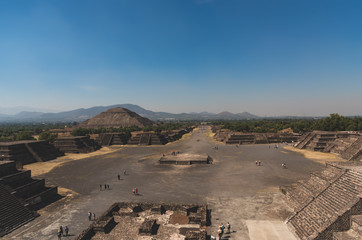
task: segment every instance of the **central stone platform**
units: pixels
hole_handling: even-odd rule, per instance
[[[160,160],[159,159],[160,164],[171,164],[182,165],[201,164],[211,164],[212,162],[212,158],[206,154],[183,153],[178,154],[174,153],[174,154],[162,156]]]

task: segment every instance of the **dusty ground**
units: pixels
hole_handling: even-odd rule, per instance
[[[303,149],[299,149],[292,146],[284,146],[284,149],[298,153],[303,154],[305,158],[307,158],[319,163],[324,164],[328,161],[331,162],[347,162],[347,160],[340,158],[336,155],[331,153],[326,153],[314,151]],[[287,151],[284,153],[288,153]]]
[[[54,168],[59,167],[65,163],[73,161],[87,158],[91,157],[104,155],[119,150],[119,148],[115,147],[103,147],[99,150],[94,152],[88,153],[81,153],[77,154],[71,153],[66,153],[65,156],[60,157],[54,160],[49,161],[45,162],[37,162],[29,164],[23,166],[23,168],[27,170],[31,170],[31,173],[33,177],[34,177],[45,174],[53,170]]]
[[[239,147],[217,143],[207,136],[211,128],[202,127],[181,140],[166,146],[130,147],[112,147],[112,151],[78,160],[67,160],[52,168],[47,168],[48,172],[38,176],[45,178],[50,183],[72,191],[64,193],[70,196],[59,201],[43,210],[40,217],[10,234],[4,239],[55,239],[57,228],[61,225],[69,227],[72,236],[62,239],[73,239],[84,229],[90,225],[86,215],[88,211],[95,212],[96,216],[101,215],[113,202],[133,201],[192,203],[207,203],[211,211],[211,221],[210,232],[215,236],[219,224],[230,222],[232,231],[225,239],[256,240],[248,229],[248,224],[265,221],[269,223],[259,231],[265,231],[265,235],[285,225],[276,225],[282,223],[290,213],[290,209],[283,203],[282,194],[277,190],[280,185],[291,184],[301,179],[307,179],[311,171],[321,170],[325,167],[320,163],[307,158],[302,154],[284,148],[274,149],[266,145],[243,145]],[[184,166],[170,165],[159,165],[158,161],[164,152],[169,154],[172,150],[191,153],[207,154],[215,160],[212,164]],[[138,187],[140,196],[132,196],[132,187]],[[110,190],[100,190],[100,184],[110,184]],[[255,166],[255,160],[262,161],[262,166]],[[280,164],[287,163],[288,169],[283,169]],[[117,173],[121,173],[121,180],[117,180]],[[127,175],[123,175],[123,170],[127,170]],[[219,146],[218,150],[213,149],[215,145]],[[284,239],[277,237],[273,239]]]

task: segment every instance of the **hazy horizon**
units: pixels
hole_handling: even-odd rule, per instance
[[[361,16],[362,2],[353,0],[345,2],[334,0],[330,1],[244,0],[192,0],[118,1],[54,0],[14,1],[6,0],[0,2],[0,80],[1,86],[0,107],[29,106],[33,108],[59,112],[83,108],[128,103],[138,105],[148,110],[174,113],[207,112],[218,113],[224,111],[235,113],[247,112],[260,116],[326,116],[334,112],[345,116],[362,115],[362,39]]]

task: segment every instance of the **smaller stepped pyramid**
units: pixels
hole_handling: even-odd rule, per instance
[[[356,230],[361,223],[360,218],[355,215],[362,215],[362,162],[342,162],[340,163],[326,163],[326,169],[320,172],[313,172],[309,180],[299,181],[295,187],[282,189],[285,194],[285,200],[288,205],[294,209],[294,213],[287,221],[287,225],[295,234],[298,239],[305,240],[324,240],[355,239],[353,238],[342,238],[348,236],[358,236]],[[356,227],[352,226],[359,225]]]
[[[113,108],[101,113],[90,119],[89,119],[78,125],[78,127],[85,128],[113,128],[128,127],[137,126],[141,128],[148,126],[153,126],[154,122],[135,113],[127,109],[118,107],[119,108]]]
[[[15,161],[21,165],[35,162],[39,162],[51,160],[63,155],[65,155],[51,144],[46,141],[41,141],[29,140],[27,141],[22,141],[6,142],[0,143],[0,152],[1,160]]]

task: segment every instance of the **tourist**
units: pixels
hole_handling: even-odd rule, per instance
[[[222,230],[222,234],[224,234],[225,225],[224,227],[223,223],[221,223],[220,229]]]
[[[258,161],[255,161],[256,165],[257,167],[258,165]]]
[[[57,233],[58,239],[61,239],[61,235],[62,236],[59,228]]]
[[[219,240],[223,240],[222,239],[223,234],[221,228],[219,228],[218,233]]]
[[[107,188],[109,191],[109,184],[107,184]]]
[[[66,225],[65,227],[65,236],[68,236],[69,232],[69,229]]]
[[[230,234],[231,226],[229,222],[227,224],[228,233]]]
[[[96,220],[96,216],[94,212],[93,214],[93,220],[95,221]]]
[[[90,220],[91,222],[92,214],[89,210],[88,215],[89,222]]]
[[[104,184],[104,188],[106,191],[107,187],[107,184]]]
[[[133,195],[135,195],[135,189],[134,187],[132,191]]]
[[[261,161],[259,159],[258,165],[261,166]]]
[[[102,191],[102,185],[100,183],[100,191]]]
[[[139,189],[135,188],[135,195],[138,195],[138,190]]]
[[[63,235],[63,227],[61,226],[60,225],[59,230],[61,234],[62,237]]]
[[[118,179],[119,181],[120,179],[120,174],[117,175]]]

